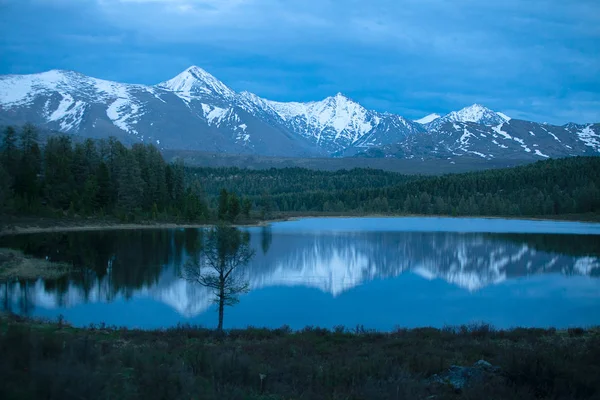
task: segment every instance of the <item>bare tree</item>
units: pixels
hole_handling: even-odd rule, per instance
[[[247,265],[254,255],[254,251],[249,244],[249,233],[241,231],[235,227],[221,226],[213,227],[207,234],[202,236],[199,255],[186,263],[183,273],[183,278],[211,289],[214,295],[214,302],[218,304],[219,318],[217,331],[222,332],[223,326],[224,307],[236,305],[239,301],[239,295],[248,291],[249,285],[240,272],[239,268]]]

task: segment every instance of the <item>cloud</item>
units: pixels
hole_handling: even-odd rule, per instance
[[[525,118],[561,123],[571,120],[582,122],[600,118],[597,111],[600,97],[600,4],[595,0],[541,0],[492,2],[473,0],[176,0],[0,0],[0,50],[6,55],[0,62],[0,72],[33,72],[45,68],[68,68],[110,79],[153,84],[165,80],[192,64],[199,64],[237,90],[251,90],[260,95],[277,100],[315,100],[341,91],[368,106],[416,118],[431,112],[444,113],[478,101],[501,111],[515,111]]]

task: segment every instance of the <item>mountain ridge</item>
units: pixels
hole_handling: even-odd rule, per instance
[[[237,92],[200,67],[192,66],[170,79],[154,85],[127,84],[89,77],[74,71],[52,70],[37,74],[0,76],[0,120],[11,123],[31,122],[46,128],[87,137],[116,136],[127,143],[152,142],[164,149],[189,149],[234,154],[305,157],[342,156],[454,158],[467,154],[480,156],[487,159],[496,157],[538,159],[550,157],[595,154],[600,152],[600,129],[597,124],[567,124],[559,126],[516,120],[477,104],[443,115],[434,114],[414,122],[399,115],[370,110],[341,93],[311,102],[280,102],[268,100],[249,92]],[[526,143],[536,136],[535,143]]]

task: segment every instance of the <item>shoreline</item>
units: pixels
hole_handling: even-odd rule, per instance
[[[41,233],[75,232],[96,231],[150,229],[173,229],[206,228],[214,225],[218,222],[190,223],[156,222],[125,223],[102,221],[89,221],[46,219],[41,218],[41,224],[31,221],[18,220],[6,225],[4,221],[0,231],[0,236]],[[408,215],[370,214],[363,215],[323,214],[309,214],[305,215],[289,215],[258,221],[254,220],[247,223],[232,224],[238,227],[260,227],[279,222],[297,221],[303,219],[332,218],[338,219],[351,218],[426,218],[465,219],[499,219],[529,221],[574,222],[600,224],[600,216],[592,215],[572,215],[549,217],[479,216],[418,215],[420,214]]]

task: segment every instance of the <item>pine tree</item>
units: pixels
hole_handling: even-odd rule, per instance
[[[6,172],[11,178],[14,185],[14,180],[17,175],[21,155],[17,143],[17,132],[12,126],[8,126],[5,130],[0,148],[0,163]]]
[[[118,187],[117,204],[121,212],[125,214],[128,218],[132,218],[141,207],[143,196],[143,182],[139,165],[135,157],[130,152],[125,152],[119,156],[119,164]]]
[[[2,213],[6,208],[9,202],[13,195],[12,190],[12,181],[11,177],[5,169],[3,165],[0,162],[0,213]]]
[[[73,176],[73,157],[71,139],[67,136],[55,136],[48,139],[45,149],[44,166],[44,172],[45,190],[50,204],[54,207],[66,210],[70,207],[70,204],[73,199],[72,193],[75,188],[75,176]],[[76,178],[84,181],[80,185],[85,184],[85,176],[82,175]]]
[[[223,188],[220,193],[218,203],[218,220],[222,220],[226,219],[229,214],[228,210],[229,206],[229,195],[226,189]]]
[[[112,208],[111,199],[111,182],[109,170],[107,166],[104,162],[101,162],[98,167],[96,174],[97,188],[98,186],[97,195],[97,206],[106,211]]]
[[[242,212],[245,217],[248,218],[250,217],[250,213],[252,206],[252,201],[247,197],[245,197],[242,202]]]
[[[81,200],[83,209],[86,214],[93,214],[98,208],[98,186],[96,178],[94,175],[90,175],[85,182]]]
[[[39,185],[39,177],[41,170],[41,152],[38,143],[38,134],[36,129],[32,124],[27,124],[22,128],[21,135],[21,154],[18,171],[15,181],[15,191],[25,199],[25,206],[29,208],[38,198],[40,186]]]
[[[237,218],[239,215],[241,210],[240,203],[238,196],[234,193],[232,193],[228,196],[227,215],[229,221],[234,222]]]

